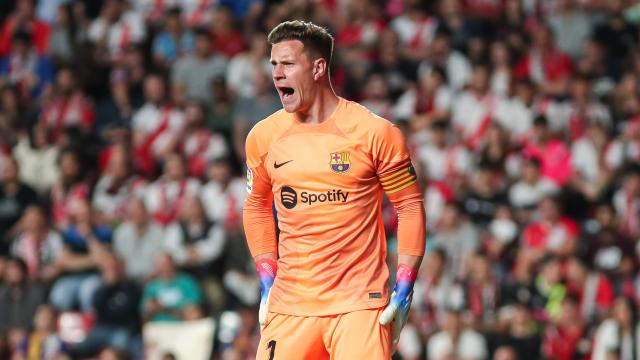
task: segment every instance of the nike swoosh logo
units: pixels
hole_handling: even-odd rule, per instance
[[[279,164],[274,161],[274,168],[276,168],[276,169],[281,167],[290,162],[294,160],[290,160]]]

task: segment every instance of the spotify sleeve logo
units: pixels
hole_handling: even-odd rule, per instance
[[[296,206],[298,198],[296,191],[292,188],[288,186],[283,186],[281,190],[281,203],[283,204],[285,208],[290,209],[294,208]]]

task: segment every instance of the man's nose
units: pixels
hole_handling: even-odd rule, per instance
[[[275,65],[272,72],[272,75],[275,80],[283,79],[285,77],[284,74],[282,65],[278,64],[279,65]]]

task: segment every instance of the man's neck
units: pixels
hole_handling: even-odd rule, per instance
[[[339,103],[339,99],[330,87],[325,87],[317,93],[315,99],[309,109],[304,112],[296,112],[294,115],[298,121],[309,124],[319,124],[329,119],[336,109]]]

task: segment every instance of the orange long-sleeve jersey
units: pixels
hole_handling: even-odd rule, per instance
[[[375,115],[359,104],[340,98],[337,108],[329,119],[319,124],[304,124],[295,119],[293,115],[281,110],[260,122],[249,133],[246,144],[247,168],[247,196],[243,217],[246,236],[252,256],[272,252],[278,254],[278,272],[270,295],[269,310],[278,313],[302,316],[323,316],[381,307],[388,303],[388,270],[386,264],[386,242],[381,211],[381,202],[384,191],[398,211],[398,254],[423,256],[425,247],[425,215],[422,195],[400,130],[388,121]],[[280,234],[277,242],[272,207],[274,199]]]

